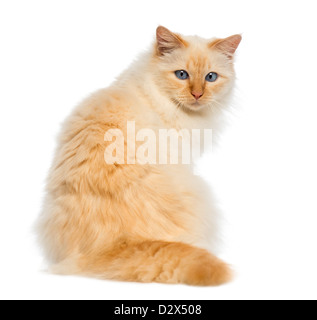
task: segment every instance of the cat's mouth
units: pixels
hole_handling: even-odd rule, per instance
[[[184,109],[188,109],[192,111],[200,111],[203,107],[204,109],[204,103],[203,103],[200,101],[195,100],[194,102],[190,102],[186,103],[182,101],[180,101],[176,99],[172,99],[172,100],[176,106],[181,107]]]
[[[200,102],[198,101],[197,101],[194,102],[190,105],[194,107],[200,107],[204,105]]]
[[[194,101],[196,102],[193,102],[187,105],[187,109],[188,108],[193,111],[200,111],[203,107],[204,109],[205,104],[203,102],[199,101]]]

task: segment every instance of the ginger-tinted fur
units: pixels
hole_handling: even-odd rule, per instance
[[[156,40],[151,50],[142,56],[108,88],[98,91],[80,104],[64,124],[55,158],[47,181],[47,193],[42,214],[38,222],[39,240],[53,272],[64,274],[79,274],[101,278],[128,281],[174,283],[183,283],[191,285],[218,285],[229,281],[231,273],[227,265],[212,254],[217,239],[217,210],[202,179],[194,175],[190,166],[182,165],[148,165],[106,164],[103,153],[110,142],[105,142],[104,135],[109,129],[118,128],[126,133],[127,121],[135,121],[137,129],[150,128],[156,131],[161,128],[192,129],[216,128],[221,112],[229,100],[234,82],[233,55],[241,40],[239,35],[224,39],[207,40],[197,37],[187,37],[174,34],[165,28],[158,27]],[[218,72],[219,78],[215,83],[206,83],[205,76],[210,72]],[[180,81],[175,75],[175,70],[186,70],[191,78]],[[202,94],[198,102],[192,92]]]

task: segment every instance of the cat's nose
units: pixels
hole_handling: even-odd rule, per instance
[[[203,96],[203,92],[199,91],[192,91],[192,94],[196,100],[198,100]]]

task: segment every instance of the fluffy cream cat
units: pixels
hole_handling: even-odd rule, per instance
[[[38,223],[39,239],[53,272],[65,274],[78,274],[102,278],[129,281],[172,283],[183,283],[191,285],[217,285],[230,281],[231,273],[227,265],[212,254],[217,233],[216,220],[217,213],[204,182],[192,173],[191,166],[180,164],[134,164],[118,163],[108,164],[105,158],[105,151],[112,142],[105,139],[105,134],[112,129],[121,130],[127,139],[127,122],[135,121],[136,130],[148,128],[157,133],[161,129],[210,129],[217,123],[220,110],[225,107],[233,88],[235,78],[233,57],[242,37],[237,35],[224,39],[209,40],[175,34],[163,27],[158,27],[154,47],[136,62],[109,88],[98,91],[80,104],[65,123],[60,137],[56,156],[47,182],[47,194],[42,214]],[[123,155],[124,161],[128,158],[126,148]]]

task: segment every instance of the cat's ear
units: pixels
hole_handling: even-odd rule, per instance
[[[229,58],[233,58],[234,54],[236,51],[242,39],[242,36],[237,34],[227,38],[223,39],[221,39],[211,42],[210,45],[211,48],[215,48],[220,51],[227,55]]]
[[[160,26],[159,26],[156,31],[156,42],[157,54],[161,56],[172,52],[176,49],[184,47],[186,47],[186,43],[179,35],[175,34],[167,29],[167,28]]]

